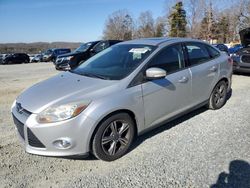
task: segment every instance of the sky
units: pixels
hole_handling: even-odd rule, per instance
[[[53,42],[57,41],[74,42],[86,42],[99,39],[102,37],[103,30],[105,22],[109,15],[118,10],[127,9],[133,17],[137,18],[141,12],[149,10],[152,12],[154,18],[164,15],[164,4],[165,0],[0,0],[0,43],[28,42]]]

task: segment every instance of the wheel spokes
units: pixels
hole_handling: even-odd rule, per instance
[[[127,123],[122,123],[122,127],[120,128],[119,133],[120,136],[126,131],[129,129],[129,124]]]
[[[109,149],[108,150],[108,151],[110,155],[114,155],[116,153],[117,143],[114,141],[113,141]]]
[[[102,144],[104,145],[112,141],[114,139],[110,136],[102,138]]]
[[[126,146],[128,143],[128,139],[126,138],[119,138],[119,143],[120,141],[121,145]]]
[[[111,123],[110,126],[111,130],[113,135],[118,133],[117,129],[117,125],[116,121],[115,121]]]
[[[108,125],[104,132],[102,136],[101,143],[101,145],[105,153],[109,155],[115,155],[119,152],[123,150],[129,144],[130,132],[130,124],[125,121],[121,120],[115,120]]]
[[[225,90],[225,88],[222,84],[219,89],[219,92],[221,97],[224,96]]]

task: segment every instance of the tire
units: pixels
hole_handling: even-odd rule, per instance
[[[227,95],[227,85],[225,81],[220,81],[214,88],[210,96],[209,103],[209,105],[208,105],[210,109],[216,110],[221,108],[226,103]]]
[[[106,161],[112,161],[117,159],[123,156],[128,150],[133,140],[135,132],[135,124],[132,118],[126,113],[119,113],[109,117],[102,122],[98,128],[94,136],[92,144],[92,152],[96,158]]]

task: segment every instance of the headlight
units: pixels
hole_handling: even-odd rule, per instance
[[[69,57],[65,57],[64,59],[69,61],[75,56],[67,56]]]
[[[57,106],[53,106],[46,109],[37,115],[37,122],[40,123],[51,123],[66,120],[74,117],[81,113],[84,109],[86,109],[90,102],[86,103],[75,103],[65,104]]]

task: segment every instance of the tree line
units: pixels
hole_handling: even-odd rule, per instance
[[[32,43],[12,43],[0,44],[0,52],[4,54],[5,53],[23,53],[34,54],[41,53],[45,51],[50,48],[69,48],[72,50],[73,50],[78,47],[82,43],[72,42],[54,42],[50,43],[46,42],[36,42]]]
[[[109,15],[106,21],[103,32],[103,38],[106,39],[128,40],[138,38],[171,36],[169,37],[189,37],[209,41],[215,41],[219,43],[228,43],[234,41],[239,41],[239,31],[250,26],[250,0],[228,0],[226,1],[222,0],[218,1],[212,0],[208,1],[204,0],[196,0],[172,1],[171,0],[165,2],[166,7],[172,7],[170,8],[166,8],[164,15],[154,19],[151,11],[149,10],[141,13],[137,19],[133,18],[128,10],[118,10]],[[219,3],[222,5],[218,9]]]

